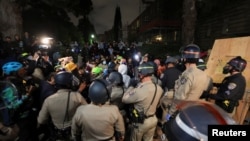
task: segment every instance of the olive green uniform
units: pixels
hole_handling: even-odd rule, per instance
[[[129,87],[128,89],[125,93],[123,97],[122,102],[128,104],[134,104],[134,107],[139,110],[143,110],[144,111],[145,119],[143,123],[133,123],[133,129],[131,134],[130,141],[139,141],[143,140],[148,141],[153,140],[153,138],[155,131],[157,123],[157,117],[155,116],[156,108],[163,93],[162,89],[159,85],[155,85],[152,81],[147,81],[149,82],[144,82],[139,84],[137,88]],[[150,105],[153,99],[153,97],[154,99],[152,105]],[[154,98],[154,94],[155,94],[155,98]],[[157,87],[157,91],[156,88],[156,86]],[[155,92],[156,89],[156,93]]]

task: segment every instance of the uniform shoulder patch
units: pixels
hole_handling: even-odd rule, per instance
[[[134,95],[135,94],[135,90],[131,90],[129,93],[129,95]]]
[[[237,86],[237,84],[235,83],[229,83],[228,88],[230,90],[232,90],[236,88]]]
[[[180,78],[180,83],[183,84],[185,84],[187,80],[187,78],[183,76]]]

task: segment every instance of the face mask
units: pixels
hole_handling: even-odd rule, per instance
[[[227,64],[224,68],[223,66],[223,74],[228,74],[230,71],[231,70],[229,66]]]

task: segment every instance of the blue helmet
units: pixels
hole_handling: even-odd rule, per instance
[[[95,79],[91,84],[89,88],[89,98],[90,98],[92,102],[99,104],[103,104],[110,99],[110,95],[112,88],[109,82],[103,79]]]
[[[61,71],[59,72],[54,76],[55,80],[55,84],[60,87],[69,88],[75,87],[79,86],[80,82],[80,80],[70,72],[65,71]]]
[[[58,72],[55,76],[55,83],[58,85],[71,86],[72,84],[73,78],[73,74],[70,72],[64,71],[60,71],[62,72]]]
[[[108,77],[107,80],[111,83],[116,85],[123,84],[123,78],[121,73],[117,72],[111,72]]]
[[[22,68],[24,66],[19,62],[12,61],[14,62],[9,62],[4,64],[2,67],[3,72],[5,75],[9,75],[13,72],[15,72]]]
[[[200,49],[198,45],[194,44],[190,44],[188,45],[183,49],[182,53],[182,57],[188,59],[192,58],[196,58],[196,59],[200,58]]]
[[[242,56],[238,56],[230,60],[227,64],[228,64],[234,67],[234,69],[240,72],[243,72],[246,67],[247,63],[248,62],[244,59],[240,57]]]

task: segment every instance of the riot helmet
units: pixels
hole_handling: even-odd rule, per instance
[[[108,77],[107,79],[111,84],[118,85],[123,85],[123,78],[121,73],[117,72],[113,71],[115,72],[111,72]]]
[[[182,56],[185,62],[190,63],[197,63],[199,58],[200,58],[200,49],[198,45],[194,44],[190,44],[188,45],[184,48],[182,52]]]
[[[2,67],[3,73],[6,75],[11,75],[11,73],[17,72],[19,70],[24,66],[19,62],[13,61],[14,62],[9,62],[5,63]]]
[[[109,82],[103,79],[94,79],[89,88],[89,97],[92,102],[96,104],[103,104],[110,99],[110,95],[112,87],[111,86]]]
[[[139,65],[138,69],[138,73],[139,75],[148,76],[152,76],[150,75],[154,74],[155,70],[154,66],[150,63],[148,62],[143,62],[143,63]]]
[[[76,78],[71,72],[63,71],[58,72],[55,76],[55,83],[57,87],[62,88],[71,88],[75,86],[78,86],[80,82],[78,78],[77,80],[77,76]]]
[[[199,58],[200,56],[200,49],[198,45],[194,44],[190,44],[188,45],[184,48],[182,52],[183,58]]]
[[[181,141],[184,139],[187,141],[204,140],[208,140],[208,125],[235,125],[236,123],[234,119],[230,117],[227,113],[213,103],[197,101],[196,102],[192,101],[184,101],[180,103],[177,105],[178,110],[176,113],[174,118],[169,120],[164,129],[165,134],[166,134],[169,141]]]
[[[207,69],[206,64],[202,59],[199,59],[197,64],[197,68],[204,71],[205,70]]]
[[[246,67],[247,63],[245,59],[241,58],[241,56],[238,56],[234,58],[229,61],[223,69],[223,72],[224,74],[231,73],[234,71],[243,72]]]
[[[153,74],[157,75],[158,68],[157,64],[153,61],[149,61],[148,63],[153,66],[153,72],[154,70]]]

